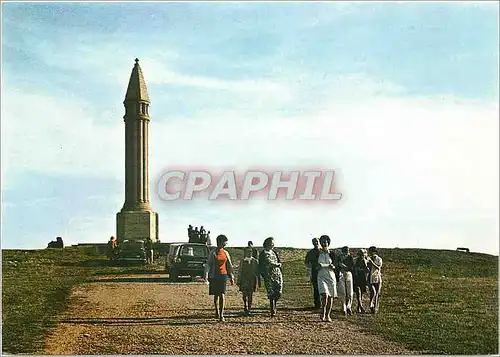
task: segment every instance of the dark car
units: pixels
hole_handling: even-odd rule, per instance
[[[146,261],[146,257],[145,244],[144,240],[125,240],[120,243],[118,257],[119,255],[119,260],[124,261],[130,261],[139,262],[145,265]]]
[[[191,243],[171,243],[169,251],[166,261],[166,269],[172,281],[177,281],[180,276],[190,276],[188,277],[204,276],[205,267],[208,259],[209,249],[205,244]]]

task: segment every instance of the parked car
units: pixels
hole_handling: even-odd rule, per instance
[[[119,248],[119,260],[124,261],[135,261],[144,264],[146,263],[146,257],[145,244],[144,240],[125,240],[120,243]]]
[[[177,281],[180,276],[191,276],[189,277],[203,276],[207,262],[209,253],[209,248],[205,244],[193,243],[171,243],[169,251],[166,260],[166,270],[170,277],[170,280]]]

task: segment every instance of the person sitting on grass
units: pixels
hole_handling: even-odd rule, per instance
[[[216,318],[218,318],[220,322],[224,322],[225,295],[226,291],[227,281],[229,278],[231,285],[235,284],[232,276],[233,268],[229,253],[223,248],[227,245],[228,239],[225,235],[220,235],[216,238],[217,248],[211,251],[208,258],[205,274],[205,279],[209,284],[209,295],[214,295],[214,303]]]
[[[382,264],[382,258],[378,254],[377,248],[375,246],[371,246],[368,250],[368,254],[369,256],[368,261],[368,265],[370,269],[370,307],[371,313],[377,313],[379,309],[380,296],[381,292],[382,278],[381,270]]]
[[[56,237],[56,241],[53,241],[49,242],[47,248],[63,248],[64,246],[63,242],[62,237]]]
[[[258,284],[259,288],[261,285],[258,260],[252,256],[252,247],[246,247],[244,251],[244,258],[241,260],[238,273],[237,285],[239,286],[239,291],[241,291],[243,296],[244,308],[245,314],[249,316],[252,306],[253,294],[256,290]]]

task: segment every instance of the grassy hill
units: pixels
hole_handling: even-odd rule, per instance
[[[368,330],[417,350],[435,354],[498,354],[498,257],[484,254],[437,250],[407,249],[381,249],[380,254],[384,261],[381,309],[379,315],[359,314],[344,318],[354,324],[360,324]],[[89,280],[97,274],[111,274],[164,272],[162,262],[150,267],[114,267],[102,256],[72,246],[63,250],[2,250],[2,321],[3,353],[41,353],[43,339],[49,327],[53,325],[57,315],[64,307],[71,287]],[[305,250],[286,248],[277,248],[284,263],[285,286],[282,304],[299,309],[311,306],[311,290],[303,263]],[[229,248],[236,263],[241,256],[243,249]],[[335,302],[334,309],[339,310],[339,303]]]

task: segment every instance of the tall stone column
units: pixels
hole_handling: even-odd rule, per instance
[[[124,102],[125,110],[124,120],[125,124],[125,201],[121,211],[117,213],[117,241],[152,238],[153,242],[158,241],[158,214],[152,211],[149,200],[149,196],[148,135],[150,118],[149,113],[149,98],[141,67],[137,58],[130,78]]]

